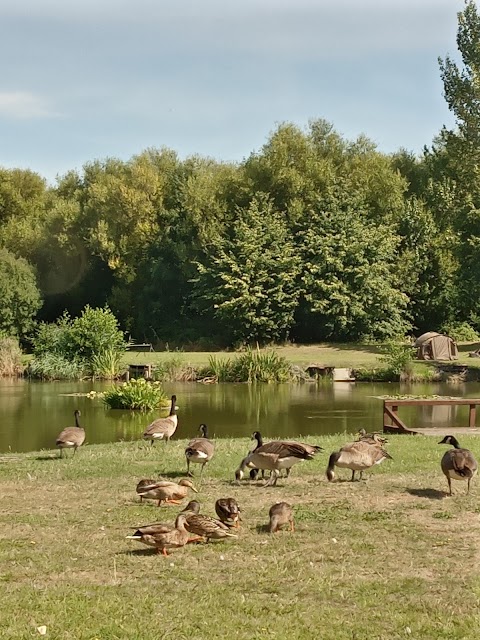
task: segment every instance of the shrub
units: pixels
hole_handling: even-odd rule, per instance
[[[8,377],[17,376],[21,376],[23,373],[25,368],[22,361],[22,352],[18,342],[18,339],[9,337],[0,338],[0,376]]]
[[[63,356],[57,353],[45,353],[32,359],[28,368],[28,372],[31,377],[47,380],[72,379],[80,379],[87,374],[81,362],[74,360],[69,360]]]
[[[458,342],[474,342],[478,341],[480,336],[474,328],[467,322],[460,322],[458,323],[453,323],[442,326],[441,331],[449,336]]]
[[[118,378],[125,370],[125,366],[122,362],[122,353],[114,349],[107,349],[99,354],[94,354],[91,360],[91,367],[92,373],[95,378],[110,379]]]
[[[144,378],[134,379],[126,383],[118,385],[114,385],[104,393],[103,402],[111,409],[153,410],[166,403],[168,399],[161,386],[160,382],[147,382]]]
[[[290,381],[294,377],[290,363],[282,356],[273,351],[262,352],[259,350],[248,349],[246,352],[235,358],[219,358],[210,355],[208,367],[202,372],[206,376],[214,376],[218,382],[257,382],[278,383]]]
[[[114,314],[107,306],[103,308],[91,308],[88,304],[82,312],[80,317],[73,320],[70,327],[69,335],[71,342],[71,348],[76,356],[90,364],[93,356],[110,350],[120,353],[125,352],[127,343],[125,341],[123,332],[118,328],[118,321]]]
[[[400,342],[390,341],[383,344],[383,354],[380,359],[386,366],[387,371],[400,376],[410,375],[413,371],[414,351],[412,345]]]

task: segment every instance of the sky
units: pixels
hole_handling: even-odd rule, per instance
[[[311,119],[326,118],[343,137],[352,140],[364,133],[386,154],[403,148],[419,154],[444,125],[455,125],[443,97],[437,57],[456,56],[457,12],[463,10],[463,0],[19,0],[0,2],[0,166],[32,169],[53,183],[56,178],[93,160],[114,157],[126,160],[150,147],[175,149],[181,158],[196,154],[224,161],[240,161],[261,148],[279,124],[288,121],[305,128]]]

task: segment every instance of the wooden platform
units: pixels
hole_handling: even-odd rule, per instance
[[[402,398],[383,398],[383,431],[386,433],[396,433],[410,435],[422,434],[440,436],[438,435],[471,434],[480,433],[480,429],[476,427],[476,411],[477,405],[480,405],[480,399],[474,398],[446,397],[416,398]],[[429,427],[420,429],[410,428],[402,421],[398,415],[399,406],[434,406],[436,405],[445,406],[454,406],[465,405],[469,407],[468,427],[461,427],[447,426],[443,428]]]
[[[410,435],[432,436],[442,438],[447,435],[459,436],[464,435],[480,435],[480,428],[476,427],[446,427],[442,428],[438,427],[434,427],[416,428],[414,427],[408,431],[412,431]],[[391,431],[387,431],[387,433],[399,433],[398,429],[392,429]]]

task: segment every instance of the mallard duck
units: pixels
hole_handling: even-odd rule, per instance
[[[378,444],[383,446],[388,443],[388,439],[384,437],[378,432],[367,433],[365,429],[361,428],[357,433],[357,441],[362,441],[366,442],[370,444]]]
[[[391,455],[387,452],[378,444],[373,444],[363,441],[357,441],[344,445],[339,451],[333,452],[330,456],[326,474],[328,480],[333,482],[334,476],[334,467],[347,468],[352,470],[352,474],[351,481],[353,482],[355,478],[355,472],[360,470],[360,479],[362,479],[363,471],[382,462],[386,459],[392,459]]]
[[[452,495],[451,479],[467,481],[467,494],[469,493],[471,480],[477,474],[478,464],[474,456],[470,450],[461,448],[456,438],[451,435],[447,435],[438,444],[450,444],[455,448],[446,451],[441,460],[441,468],[447,479],[449,490],[449,495]]]
[[[146,429],[143,434],[143,439],[150,440],[152,445],[157,440],[163,440],[167,443],[176,430],[178,422],[178,417],[176,413],[176,395],[171,395],[171,406],[169,415],[165,418],[159,418],[152,422]]]
[[[186,514],[185,527],[191,533],[196,534],[199,538],[197,539],[216,540],[223,539],[229,537],[237,537],[237,535],[230,532],[229,527],[218,520],[217,520],[206,515],[190,513],[192,514]]]
[[[294,441],[286,441],[274,440],[260,446],[255,449],[247,456],[243,459],[235,473],[237,482],[243,478],[243,472],[250,464],[259,469],[266,469],[272,472],[270,479],[264,486],[270,486],[275,485],[280,474],[280,469],[290,469],[293,465],[305,460],[311,460],[322,448],[316,445],[310,445]]]
[[[179,504],[186,496],[190,488],[195,492],[198,492],[191,481],[188,479],[181,479],[178,483],[162,480],[149,485],[144,486],[142,491],[137,491],[141,497],[158,500],[158,507],[163,503],[172,504]]]
[[[270,519],[268,527],[270,533],[274,533],[280,530],[283,525],[290,524],[290,530],[294,532],[294,523],[292,506],[286,502],[277,502],[269,509],[269,517]]]
[[[214,443],[208,439],[208,430],[207,425],[201,424],[199,428],[202,435],[203,436],[192,439],[188,444],[185,450],[185,454],[187,463],[187,475],[191,476],[193,475],[190,471],[190,463],[198,463],[202,465],[200,473],[200,477],[202,475],[204,467],[212,458],[214,454]]]
[[[75,455],[77,448],[82,445],[85,439],[85,430],[81,426],[79,422],[80,411],[78,409],[74,411],[75,423],[75,427],[68,427],[61,431],[56,440],[56,446],[59,447],[60,453],[60,457],[63,457],[63,449],[68,448],[74,448],[73,456]]]
[[[240,508],[237,501],[233,498],[219,498],[215,504],[215,511],[221,522],[230,527],[239,527],[239,521],[241,520],[240,513]]]
[[[154,479],[143,479],[138,482],[136,489],[136,493],[140,495],[140,503],[145,499],[157,499],[153,494],[151,495],[145,492],[146,487],[151,487],[149,486],[154,485],[159,481]]]
[[[167,549],[183,547],[187,544],[189,538],[189,534],[185,527],[187,517],[187,513],[181,513],[176,517],[175,526],[159,523],[138,528],[132,536],[127,536],[128,539],[137,540],[149,546],[155,547],[157,554],[161,552],[164,556],[168,555]]]

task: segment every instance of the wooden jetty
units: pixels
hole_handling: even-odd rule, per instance
[[[428,435],[442,435],[459,433],[474,434],[480,434],[480,429],[476,427],[476,411],[477,405],[480,405],[480,399],[472,398],[464,398],[438,397],[436,398],[389,398],[383,399],[383,431],[386,433],[397,433],[411,435],[421,434]],[[413,430],[406,425],[398,415],[399,408],[406,406],[460,406],[458,405],[469,406],[468,426],[464,427],[450,427],[440,428],[436,427]]]

